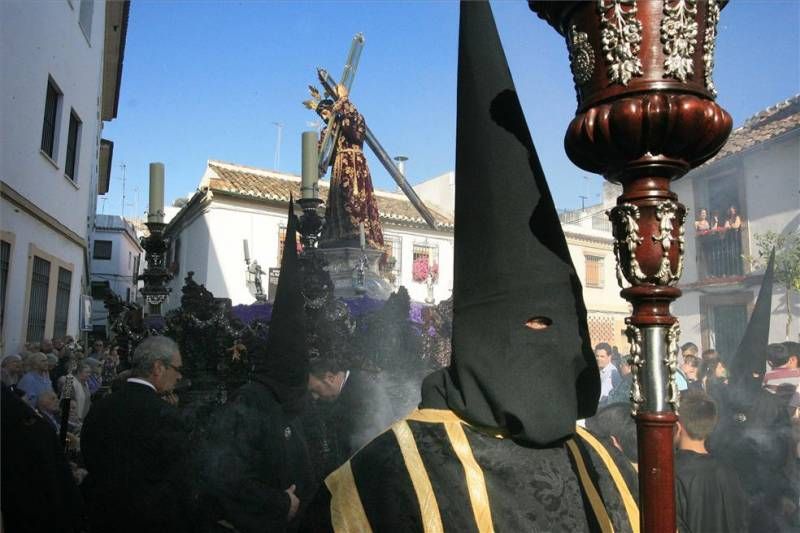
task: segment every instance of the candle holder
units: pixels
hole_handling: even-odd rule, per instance
[[[146,306],[146,317],[162,317],[161,307],[172,290],[165,285],[173,276],[166,267],[166,252],[168,248],[168,242],[164,237],[165,222],[148,221],[146,225],[149,231],[149,236],[143,238],[141,243],[146,252],[147,269],[136,279],[144,281],[144,285],[140,292],[143,296]]]
[[[623,192],[608,215],[612,222],[618,279],[622,296],[632,304],[634,314],[626,319],[633,378],[631,398],[638,430],[641,525],[644,532],[675,532],[675,514],[672,436],[679,396],[675,379],[679,327],[668,306],[682,294],[676,286],[683,270],[685,208],[670,189],[670,183],[715,155],[726,141],[732,126],[731,116],[714,102],[716,91],[712,78],[718,19],[726,0],[648,0],[601,0],[594,2],[530,1],[530,8],[565,37],[578,101],[576,116],[568,127],[564,144],[569,157],[579,168],[600,174],[623,187]]]
[[[319,214],[318,209],[324,202],[318,197],[301,198],[296,201],[301,206],[302,212],[300,219],[299,229],[301,236],[301,240],[304,250],[317,248],[321,232],[325,222],[324,217]]]

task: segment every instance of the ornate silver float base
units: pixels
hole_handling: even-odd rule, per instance
[[[362,250],[356,247],[341,247],[337,248],[317,248],[316,252],[324,257],[328,265],[326,269],[329,273],[334,284],[334,296],[347,298],[362,295],[381,300],[386,300],[393,291],[392,286],[379,274],[379,262],[383,251],[371,249]],[[364,271],[363,292],[358,281],[353,278],[362,255],[366,256],[367,264]]]

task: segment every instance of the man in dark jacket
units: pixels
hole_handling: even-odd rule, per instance
[[[337,360],[321,359],[312,361],[309,377],[309,388],[314,398],[331,404],[326,411],[325,423],[328,431],[334,437],[331,444],[334,466],[338,467],[367,442],[388,428],[395,418],[391,403],[386,393],[376,380],[376,376],[357,369],[346,369]]]
[[[0,467],[2,530],[7,532],[30,533],[48,532],[63,533],[82,531],[84,513],[83,502],[56,434],[51,426],[10,388],[3,384],[0,405],[0,448],[2,452],[2,463]]]
[[[206,441],[198,455],[203,500],[209,502],[209,521],[218,528],[234,528],[241,533],[276,532],[296,529],[298,516],[308,503],[315,489],[309,456],[299,418],[307,400],[308,362],[304,331],[304,306],[297,260],[296,241],[297,221],[290,203],[290,208],[278,285],[266,345],[247,348],[256,361],[255,374],[251,381],[235,392],[231,400],[211,420]]]
[[[188,435],[175,408],[160,397],[160,393],[170,391],[181,377],[182,360],[177,343],[166,337],[149,337],[140,344],[134,353],[132,375],[121,389],[93,405],[84,423],[82,431],[82,448],[89,476],[87,480],[92,530],[97,532],[190,531],[189,521],[186,459]]]

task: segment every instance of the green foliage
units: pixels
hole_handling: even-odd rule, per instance
[[[787,314],[786,333],[788,338],[792,320],[791,301],[790,295],[792,291],[800,292],[800,229],[787,234],[779,234],[773,231],[754,235],[754,240],[759,253],[757,257],[748,256],[746,259],[756,268],[764,267],[772,250],[775,249],[775,282],[783,287],[786,291],[786,310]]]
[[[764,266],[772,249],[776,249],[775,264],[775,280],[789,290],[800,291],[800,231],[795,231],[786,235],[777,234],[771,230],[763,234],[755,234],[754,238],[758,251],[758,258],[748,258],[756,266]]]

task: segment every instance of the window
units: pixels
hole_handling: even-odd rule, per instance
[[[279,226],[278,244],[277,263],[276,267],[280,267],[282,261],[282,257],[283,251],[286,235],[286,226]]]
[[[112,253],[112,241],[104,240],[96,240],[94,243],[93,259],[110,260]]]
[[[180,273],[180,262],[181,244],[181,240],[179,239],[175,239],[172,251],[172,260],[170,264],[170,271],[173,273]]]
[[[713,346],[721,355],[723,359],[733,357],[743,335],[748,323],[747,307],[744,303],[740,305],[718,305],[714,307],[712,311],[713,325]]]
[[[384,236],[384,245],[383,254],[381,257],[379,265],[380,272],[383,277],[395,286],[399,285],[401,280],[402,248],[402,240],[398,237],[394,237]]]
[[[128,266],[129,272],[132,267],[132,253],[130,250],[128,253]]]
[[[70,114],[70,118],[68,134],[67,150],[65,168],[65,175],[74,181],[76,181],[76,177],[75,173],[78,160],[79,141],[81,126],[81,121],[73,110]]]
[[[9,242],[4,241],[0,241],[0,330],[1,332],[4,319],[4,314],[7,284],[10,267],[11,245]]]
[[[41,142],[41,150],[49,157],[54,160],[56,159],[55,152],[56,154],[57,139],[58,111],[61,93],[51,78],[49,79],[47,86],[42,135]]]
[[[65,336],[67,332],[68,319],[70,300],[72,272],[59,266],[58,275],[58,280],[56,296],[56,303],[54,324],[53,337],[56,338]]]
[[[134,284],[137,282],[137,278],[139,274],[140,261],[141,257],[141,256],[137,254],[137,255],[134,259],[134,265],[132,275],[133,280]]]
[[[413,244],[413,253],[412,278],[418,282],[424,282],[427,278],[428,272],[431,273],[434,284],[438,279],[439,269],[438,246],[425,243]]]
[[[131,301],[131,290],[128,286],[128,288],[126,288],[126,303],[130,303]]]
[[[91,34],[93,14],[93,6],[94,0],[81,0],[79,14],[79,25],[87,39],[87,40],[91,41]]]
[[[92,281],[91,284],[91,295],[94,300],[101,300],[105,299],[106,295],[110,290],[110,283],[107,281]]]
[[[47,314],[48,293],[49,285],[51,263],[37,256],[34,256],[30,290],[26,342],[40,342],[44,337]]]
[[[604,284],[604,278],[603,274],[604,260],[603,256],[585,255],[585,283],[587,287],[602,288]]]

